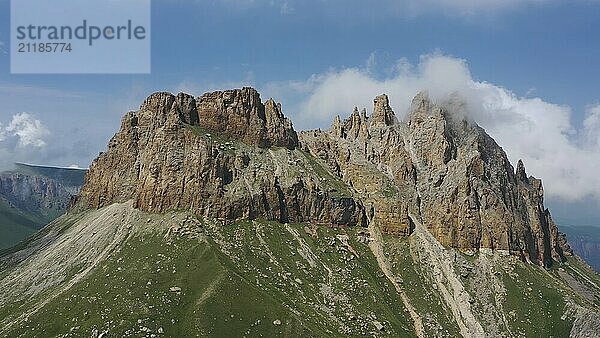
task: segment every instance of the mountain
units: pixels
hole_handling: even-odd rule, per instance
[[[563,226],[561,227],[568,236],[570,245],[575,253],[586,261],[592,267],[598,272],[600,269],[600,227],[594,226]]]
[[[318,156],[347,183],[356,188],[360,197],[370,205],[370,217],[385,233],[411,235],[416,218],[444,245],[467,251],[489,249],[518,255],[539,265],[550,266],[553,261],[560,261],[572,253],[543,204],[543,190],[541,181],[526,174],[524,164],[520,160],[515,171],[503,150],[483,130],[461,113],[459,103],[447,102],[447,109],[433,105],[423,92],[413,99],[410,115],[399,125],[385,95],[377,97],[374,102],[373,116],[369,117],[355,109],[350,118],[342,123],[338,117],[329,131],[311,131],[303,133],[301,138],[305,147]]]
[[[107,149],[92,164],[73,208],[26,241],[0,255],[0,335],[13,337],[82,336],[171,336],[277,336],[504,337],[590,337],[600,332],[600,278],[573,251],[544,206],[542,181],[527,175],[522,161],[513,169],[501,147],[466,115],[459,101],[432,103],[424,92],[416,96],[409,115],[398,120],[385,95],[375,97],[372,115],[356,110],[345,121],[338,117],[330,129],[296,132],[276,101],[263,101],[252,87],[209,93],[196,97],[186,94],[154,93],[136,111],[127,113]]]
[[[0,173],[0,249],[10,247],[27,237],[65,212],[72,197],[77,194],[82,184],[86,170],[67,168],[62,168],[30,165],[16,162],[14,169]]]
[[[199,216],[233,220],[258,217],[283,222],[316,222],[352,225],[366,223],[363,206],[353,198],[338,178],[332,177],[328,180],[318,172],[326,172],[312,155],[298,148],[298,136],[282,113],[280,105],[271,100],[263,104],[258,93],[252,89],[245,89],[205,94],[197,99],[185,94],[156,93],[150,96],[136,113],[129,113],[123,119],[121,129],[109,143],[109,150],[101,155],[93,162],[79,198],[79,205],[85,208],[98,208],[117,202],[133,200],[135,208],[150,212],[186,209]]]

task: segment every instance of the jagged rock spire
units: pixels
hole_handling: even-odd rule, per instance
[[[280,146],[292,149],[298,145],[297,135],[290,122],[282,113],[281,106],[271,99],[263,104],[259,94],[254,88],[244,87],[245,88],[207,93],[196,99],[196,103],[201,126],[211,131],[241,140],[249,144],[256,145],[263,147]]]
[[[383,124],[387,126],[394,124],[396,122],[396,118],[394,113],[392,109],[389,104],[389,100],[387,95],[383,94],[378,96],[374,99],[374,107],[372,116],[371,120],[371,124]]]
[[[344,136],[344,130],[341,119],[339,115],[336,115],[336,116],[333,123],[332,124],[331,129],[335,136],[341,138],[345,137]]]
[[[428,93],[425,91],[421,91],[413,98],[411,106],[411,112],[426,112],[430,110],[431,102],[429,98]]]
[[[353,188],[374,205],[373,216],[387,230],[391,225],[406,224],[397,202],[407,203],[409,212],[422,222],[442,244],[468,251],[483,249],[492,249],[520,255],[538,264],[548,266],[555,260],[563,259],[562,254],[569,251],[565,240],[560,236],[543,203],[543,188],[540,180],[527,175],[522,160],[518,163],[515,171],[501,147],[474,122],[464,118],[464,106],[453,104],[449,111],[447,102],[433,103],[424,91],[414,97],[410,114],[396,127],[385,128],[393,116],[386,96],[379,96],[374,100],[375,106],[373,114],[365,123],[356,109],[344,125],[349,135],[343,143],[331,133],[322,137],[315,135],[302,140],[302,144],[316,154],[323,154],[322,159],[343,176],[344,181],[351,182]],[[369,169],[369,164],[393,180],[399,198],[379,196],[382,184]],[[353,137],[353,132],[367,130],[370,137]],[[404,231],[411,228],[400,226]]]
[[[364,121],[361,117],[360,113],[359,112],[358,107],[354,107],[354,109],[350,117],[346,120],[344,124],[344,128],[348,134],[355,138],[359,135],[362,126]]]
[[[516,170],[516,175],[517,179],[523,182],[528,182],[528,177],[526,172],[525,167],[522,160],[520,159],[519,159]]]

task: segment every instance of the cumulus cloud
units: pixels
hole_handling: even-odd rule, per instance
[[[394,75],[379,79],[366,68],[350,68],[330,71],[324,74],[314,75],[307,80],[266,85],[264,91],[271,96],[279,95],[288,103],[288,95],[292,97],[291,102],[297,102],[285,111],[297,111],[293,119],[300,128],[327,127],[336,114],[348,115],[354,106],[372,108],[372,100],[378,94],[387,93],[397,115],[401,118],[407,113],[413,96],[420,91],[426,90],[434,101],[442,102],[458,94],[464,100],[467,112],[504,148],[513,164],[520,159],[524,160],[529,173],[544,179],[547,195],[567,201],[573,201],[587,197],[593,197],[600,201],[600,176],[596,173],[600,165],[600,105],[590,106],[582,128],[578,130],[571,122],[572,111],[570,107],[547,102],[540,98],[521,97],[510,90],[494,84],[473,79],[465,60],[443,55],[436,54],[422,56],[418,64],[413,66],[404,59],[397,63]],[[372,59],[368,64],[375,64]]]
[[[40,148],[45,147],[46,143],[45,139],[50,133],[49,131],[40,120],[36,119],[28,113],[20,113],[13,116],[11,122],[5,127],[0,130],[0,142],[9,136],[15,136],[18,140],[18,145],[22,147],[26,147],[28,146]]]
[[[13,162],[39,162],[48,159],[48,140],[51,135],[47,127],[39,120],[29,113],[19,113],[12,116],[4,123],[0,123],[0,171],[11,168]]]
[[[585,139],[587,142],[587,146],[593,149],[600,149],[600,104],[588,106],[586,117],[583,124]]]

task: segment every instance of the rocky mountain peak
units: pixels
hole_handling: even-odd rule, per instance
[[[521,159],[519,159],[516,170],[516,177],[521,181],[527,183],[529,183],[527,174],[525,170],[525,167]]]
[[[378,96],[375,100],[374,114],[366,125],[356,109],[337,132],[301,133],[301,143],[313,153],[319,155],[345,182],[350,182],[361,198],[370,206],[371,221],[379,225],[383,232],[403,236],[411,235],[416,220],[420,220],[441,244],[469,252],[492,249],[514,254],[541,265],[549,265],[554,260],[560,260],[571,251],[543,205],[543,188],[540,180],[527,176],[521,161],[515,171],[501,147],[474,122],[468,120],[464,105],[453,104],[449,107],[433,103],[424,91],[413,98],[411,110],[404,120],[397,124],[389,123],[393,115],[387,96]]]
[[[432,104],[429,97],[428,92],[424,91],[421,91],[414,97],[411,103],[411,107],[410,111],[413,113],[425,113],[429,111],[430,109],[431,104]]]
[[[374,107],[372,116],[371,121],[372,124],[382,124],[388,126],[396,123],[396,118],[394,113],[392,109],[389,104],[389,100],[387,95],[383,94],[378,96],[374,100]]]
[[[252,87],[207,93],[197,98],[187,94],[156,93],[149,96],[137,111],[127,113],[123,119],[121,128],[112,139],[107,150],[93,162],[78,201],[78,206],[97,208],[115,203],[133,200],[133,205],[141,210],[153,212],[187,209],[200,216],[233,220],[241,218],[262,218],[284,222],[316,222],[351,225],[365,223],[364,206],[348,193],[342,183],[324,179],[320,165],[311,156],[298,150],[298,137],[290,122],[283,114],[281,105],[270,98],[263,104],[258,93]]]
[[[281,105],[271,99],[263,104],[257,91],[253,88],[245,87],[245,88],[208,93],[196,98],[189,94],[181,93],[176,95],[166,92],[158,92],[149,96],[140,107],[139,111],[135,115],[136,123],[154,128],[167,124],[173,125],[181,123],[193,126],[200,126],[206,130],[239,140],[251,145],[256,145],[263,148],[277,146],[293,149],[298,145],[297,135],[290,120],[283,115]]]
[[[0,254],[0,337],[61,335],[92,336],[179,336],[184,335],[239,336],[304,336],[479,337],[546,336],[596,337],[600,321],[597,305],[600,281],[572,252],[544,205],[542,181],[527,175],[522,160],[513,168],[503,150],[477,124],[466,121],[459,105],[434,104],[419,94],[407,119],[396,122],[386,95],[375,98],[372,117],[356,108],[344,122],[338,115],[329,130],[304,131],[298,136],[273,98],[262,103],[256,90],[246,88],[193,96],[186,94],[154,93],[138,109],[125,115],[107,150],[92,163],[76,208],[21,244]],[[0,208],[3,196],[22,194],[21,177],[12,175],[7,180],[0,176]],[[25,182],[49,193],[56,188],[38,179]],[[566,259],[568,263],[546,271],[527,262],[548,266]]]
[[[282,114],[281,105],[277,104],[271,99],[264,105],[261,101],[259,93],[254,88],[244,87],[246,88],[207,93],[198,98],[196,104],[201,126],[211,131],[239,139],[249,144],[257,145],[261,147],[279,146],[294,149],[298,144],[297,135],[290,121]]]
[[[561,259],[568,250],[543,203],[543,188],[540,180],[527,176],[522,162],[518,163],[515,171],[504,152],[482,128],[464,118],[465,113],[431,102],[426,93],[420,93],[413,99],[412,110],[404,121],[398,123],[386,95],[375,97],[372,117],[356,108],[345,121],[337,117],[328,131],[318,130],[300,133],[302,150],[298,149],[299,139],[290,122],[283,114],[281,105],[270,99],[263,104],[258,93],[252,87],[208,93],[196,98],[186,94],[154,93],[142,105],[139,111],[126,114],[121,129],[109,144],[109,150],[94,161],[81,194],[84,205],[95,207],[132,199],[141,210],[161,212],[172,209],[189,208],[199,215],[229,219],[262,217],[282,221],[308,221],[341,224],[366,224],[367,220],[381,227],[383,232],[400,236],[410,236],[417,221],[421,221],[440,243],[469,252],[484,249],[501,250],[518,255],[542,265]]]

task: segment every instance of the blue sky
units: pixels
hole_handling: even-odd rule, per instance
[[[208,90],[251,85],[280,102],[298,128],[326,127],[334,114],[349,113],[354,105],[370,107],[373,95],[387,91],[398,115],[403,115],[407,101],[421,89],[431,90],[433,96],[441,98],[449,91],[463,91],[484,127],[504,146],[512,160],[523,158],[531,173],[545,180],[552,201],[559,207],[578,205],[584,215],[580,223],[597,221],[599,217],[588,206],[600,204],[600,179],[594,182],[594,173],[579,167],[597,168],[600,163],[600,141],[594,137],[600,124],[595,122],[600,100],[600,1],[584,0],[420,0],[339,1],[313,0],[210,0],[206,1],[152,0],[152,72],[148,75],[11,75],[8,52],[10,8],[8,0],[0,0],[0,154],[3,163],[18,161],[87,166],[118,128],[120,118],[125,111],[136,109],[147,95],[156,90],[185,90],[198,95]],[[554,166],[540,153],[558,148],[573,165],[564,170]],[[529,130],[544,141],[521,138]],[[577,152],[576,161],[569,160],[572,152]],[[523,120],[529,127],[523,133]],[[495,109],[487,111],[491,101]]]

